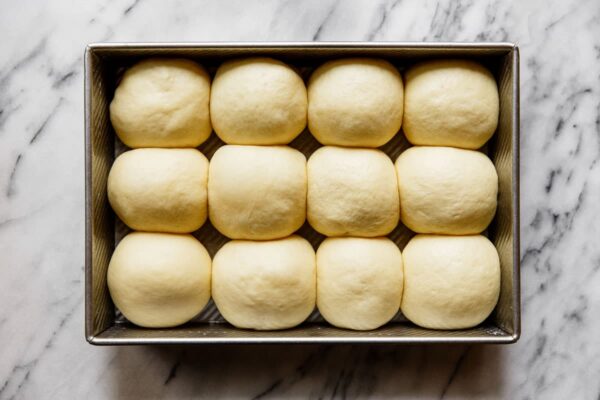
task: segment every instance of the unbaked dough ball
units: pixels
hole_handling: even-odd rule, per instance
[[[226,145],[219,148],[212,158],[210,163],[208,188],[209,194],[209,216],[212,223],[222,234],[234,239],[268,240],[288,236],[302,226],[306,215],[306,158],[302,153],[287,146],[248,146]]]
[[[257,57],[229,61],[222,64],[217,71],[212,87],[210,107],[212,123],[217,134],[224,142],[231,144],[268,145],[289,143],[305,129],[307,116],[307,97],[306,88],[302,79],[291,67],[277,60]]]
[[[195,149],[153,149],[137,149],[126,152],[117,157],[109,173],[107,186],[109,202],[120,219],[132,229],[146,231],[185,233],[195,231],[203,225],[207,217],[207,193],[208,161],[204,155]]]
[[[477,62],[462,60],[437,60],[423,62],[408,69],[405,75],[405,93],[403,129],[408,140],[415,145],[450,146],[471,149],[481,148],[491,137],[497,128],[499,112],[499,98],[497,84],[491,72]]]
[[[406,318],[419,326],[432,329],[464,329],[476,326],[485,320],[493,310],[498,300],[500,288],[500,263],[497,251],[493,244],[484,236],[456,236],[416,235],[406,246],[403,251],[404,269],[404,291],[401,309]]]
[[[116,306],[130,322],[143,327],[156,328],[173,327],[189,321],[203,309],[210,299],[211,285],[211,259],[203,245],[189,234],[178,234],[134,232],[123,238],[114,251],[108,269],[107,281],[111,297]]]
[[[210,77],[203,67],[191,61],[183,59],[150,59],[139,62],[127,70],[117,88],[110,106],[110,116],[112,124],[119,138],[128,146],[133,148],[146,147],[196,147],[205,141],[211,133],[211,125],[209,113],[210,85]]]
[[[228,322],[239,328],[262,330],[270,330],[291,328],[303,322],[314,311],[316,294],[316,277],[315,254],[309,242],[298,236],[294,235],[287,238],[271,241],[248,241],[238,240],[230,241],[221,248],[214,257],[212,289],[214,302],[222,315]]]
[[[486,155],[476,151],[444,147],[412,147],[401,154],[396,163],[401,209],[401,221],[410,229],[419,233],[432,233],[458,235],[481,233],[487,227],[493,218],[497,207],[498,177],[494,165]]]
[[[314,152],[307,163],[308,181],[307,217],[310,225],[319,232],[328,236],[348,236],[371,237],[386,235],[394,229],[399,219],[399,200],[397,182],[393,164],[386,154],[378,150],[324,146]]]
[[[321,314],[328,322],[337,327],[358,330],[368,330],[375,329],[390,321],[399,310],[403,287],[403,270],[401,253],[397,246],[388,238],[327,238],[317,250],[317,306]]]
[[[308,88],[309,105],[308,110],[308,124],[311,132],[321,144],[356,147],[378,147],[388,142],[400,129],[403,115],[403,81],[395,67],[385,60],[365,58],[350,58],[327,62],[315,70],[309,81]]]

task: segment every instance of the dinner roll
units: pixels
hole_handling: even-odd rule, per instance
[[[209,115],[210,77],[203,67],[191,61],[183,59],[155,59],[143,60],[127,70],[117,88],[110,106],[110,116],[113,127],[123,143],[132,148],[147,147],[196,147],[208,138],[212,129]]]
[[[358,330],[368,330],[375,329],[390,321],[399,310],[403,287],[403,272],[401,252],[389,238],[327,238],[317,250],[317,306],[321,314],[328,322],[337,327]]]
[[[378,150],[324,146],[314,152],[307,163],[308,181],[308,221],[315,230],[327,236],[348,236],[371,237],[386,235],[397,225],[399,217],[399,200],[397,182],[393,164],[386,154]]]
[[[207,217],[207,191],[208,161],[204,155],[195,149],[149,149],[133,149],[120,155],[114,162],[108,177],[107,188],[109,202],[120,219],[131,228],[136,230],[181,233],[191,232],[203,225]]]
[[[315,70],[308,83],[308,121],[309,129],[319,142],[326,145],[332,145],[356,147],[378,147],[388,142],[400,129],[403,115],[403,83],[400,75],[394,66],[382,59],[359,58],[349,58],[327,62]]]
[[[403,251],[404,269],[404,291],[401,307],[403,314],[412,322],[422,327],[433,329],[464,329],[476,326],[485,320],[493,310],[498,300],[500,288],[500,262],[496,247],[485,237],[480,235],[465,236],[416,235],[406,246]]]
[[[288,236],[303,225],[306,214],[306,158],[302,153],[287,146],[248,146],[226,145],[218,149],[211,160],[209,171],[209,216],[212,223],[222,234],[234,239],[268,240]]]
[[[396,162],[396,166],[400,198],[402,222],[410,229],[419,233],[431,233],[460,235],[480,233],[487,227],[493,218],[496,210],[498,189],[498,176],[493,164],[488,157],[480,152],[446,147],[412,147],[401,154]]]
[[[495,131],[498,123],[499,109],[499,98],[497,84],[491,72],[477,62],[464,60],[434,60],[420,63],[408,69],[405,75],[406,89],[405,93],[403,129],[408,140],[415,145],[450,146],[471,149],[478,149],[488,141]]]
[[[108,269],[107,281],[111,297],[116,306],[128,320],[139,326],[153,328],[163,328],[177,326],[190,320],[202,310],[210,299],[211,283],[211,259],[204,246],[189,234],[178,234],[133,232],[123,238],[113,253]]]
[[[286,238],[272,241],[253,241],[233,240],[224,245],[214,256],[212,290],[214,302],[222,315],[228,322],[239,328],[262,330],[270,330],[290,328],[302,323],[311,313],[315,307],[316,289],[316,277],[315,254],[309,242],[298,236],[294,235]]]
[[[302,79],[292,68],[282,62],[270,58],[256,57],[228,61],[222,64],[217,71],[212,88],[210,106],[212,123],[217,134],[222,140],[229,144],[270,145],[289,143],[305,129],[307,115],[307,97],[306,88]]]

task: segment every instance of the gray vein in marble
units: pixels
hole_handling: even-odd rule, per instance
[[[541,262],[541,267],[538,262],[534,266],[535,273],[540,276],[539,281],[540,279],[539,285],[528,295],[522,298],[522,302],[523,308],[527,307],[531,301],[541,295],[548,293],[548,289],[550,288],[558,282],[562,275],[562,271],[556,268],[547,260]]]
[[[51,348],[58,334],[61,332],[68,320],[74,316],[76,310],[80,307],[80,303],[84,296],[80,296],[75,303],[63,316],[60,320],[57,327],[52,331],[43,348],[40,353],[31,360],[24,364],[16,365],[11,373],[10,373],[0,389],[0,397],[2,396],[3,392],[9,388],[12,381],[18,371],[24,372],[23,376],[19,381],[16,388],[13,393],[8,399],[11,400],[16,398],[22,388],[27,382],[31,374],[38,364],[40,360],[44,355],[45,352]]]
[[[557,108],[558,120],[555,126],[553,135],[549,137],[549,140],[545,143],[546,148],[556,140],[564,131],[565,124],[568,124],[579,105],[579,103],[585,95],[592,93],[592,88],[584,88],[575,91],[567,96],[563,103],[560,104]]]
[[[78,70],[74,69],[72,69],[65,73],[64,73],[57,77],[52,86],[55,90],[59,88],[65,84],[72,82],[74,77],[78,76]]]
[[[50,121],[56,116],[57,112],[64,102],[64,98],[61,97],[56,104],[52,109],[47,115],[35,131],[29,142],[30,145],[36,142],[42,133],[46,132],[46,128]]]
[[[573,308],[566,310],[563,314],[563,318],[566,319],[566,323],[574,323],[580,326],[584,319],[584,313],[588,310],[589,304],[589,300],[586,296],[579,295],[577,298],[577,305]]]
[[[5,124],[9,119],[17,111],[22,108],[22,104],[18,104],[11,107],[11,101],[12,100],[8,99],[3,101],[2,107],[0,110],[0,137],[2,134],[2,130]]]
[[[164,382],[164,385],[168,385],[174,378],[176,378],[177,371],[181,364],[181,361],[176,361],[169,371],[169,373],[167,377]]]
[[[265,398],[267,396],[272,395],[270,394],[278,388],[279,388],[283,381],[283,379],[279,378],[278,378],[267,388],[263,391],[257,395],[251,398],[253,399],[250,400],[257,400]]]
[[[547,24],[544,28],[545,32],[549,31],[554,28],[559,24],[563,23],[569,18],[575,14],[581,6],[586,4],[587,2],[592,1],[592,2],[595,0],[585,0],[577,3],[563,14],[559,16],[559,17]]]
[[[123,14],[124,16],[128,14],[139,4],[140,0],[134,0],[134,2],[124,10]]]
[[[583,132],[580,130],[577,135],[577,144],[574,150],[570,151],[569,154],[570,157],[576,156],[581,152],[583,139]],[[574,171],[570,171],[566,179],[566,182],[569,183],[571,178],[572,178],[573,172]],[[596,158],[592,163],[589,169],[593,168],[594,163],[598,160]],[[578,124],[573,124],[573,128],[578,128]]]
[[[549,194],[551,191],[554,183],[555,177],[556,177],[561,174],[562,174],[562,167],[558,167],[558,168],[550,170],[550,173],[548,178],[548,182],[545,186],[545,192]],[[556,218],[558,217],[556,214]]]
[[[19,215],[12,216],[0,221],[0,229],[1,229],[10,225],[25,222],[33,217],[34,217],[45,211],[48,206],[57,199],[55,197],[49,201],[34,209],[30,210],[26,213]]]
[[[446,398],[447,393],[450,388],[460,369],[471,347],[467,345],[464,349],[458,358],[450,374],[446,383],[443,388],[440,396],[440,400],[442,400]]]
[[[305,378],[314,368],[318,366],[319,361],[320,361],[327,357],[331,350],[331,346],[315,346],[315,348],[301,364],[297,366],[293,372],[288,377],[279,377],[273,381],[273,383],[256,395],[252,397],[252,400],[258,400],[279,392],[284,393],[288,389]]]
[[[339,0],[335,0],[331,6],[330,6],[329,10],[321,22],[318,26],[313,36],[312,37],[312,41],[317,41],[321,39],[321,36],[326,25],[329,21],[333,15],[338,5]]]
[[[553,229],[550,235],[545,237],[540,246],[526,248],[521,257],[521,263],[525,265],[531,256],[538,255],[544,251],[544,249],[557,243],[571,230],[574,221],[584,202],[588,198],[585,196],[587,183],[586,181],[577,198],[577,201],[572,208],[559,214],[549,210],[545,210],[539,214],[536,213],[536,219],[529,226],[534,227],[539,225],[539,221],[537,218],[543,218],[543,216],[551,215]]]
[[[47,39],[45,38],[40,40],[36,46],[13,64],[4,70],[0,70],[0,134],[2,133],[1,129],[13,113],[22,107],[22,104],[17,104],[10,108],[13,99],[9,98],[6,89],[14,73],[18,71],[25,66],[31,63],[43,53],[47,45]]]
[[[347,365],[340,370],[339,375],[335,378],[335,383],[332,390],[331,397],[333,399],[337,398],[346,399],[348,396],[348,391],[351,384],[353,380],[354,375],[353,366]]]
[[[29,52],[23,57],[17,61],[14,65],[10,67],[4,72],[0,71],[0,88],[4,86],[11,77],[12,73],[17,71],[21,68],[35,60],[39,56],[42,54],[46,47],[48,39],[44,38]]]
[[[600,256],[598,259],[594,260],[593,265],[591,269],[585,278],[587,282],[590,279],[592,279],[594,275],[598,274],[599,271],[600,273]]]
[[[530,358],[527,362],[528,367],[531,368],[540,357],[542,356],[548,340],[547,334],[543,333],[539,333],[536,337],[536,341],[535,346],[533,353]],[[543,328],[544,319],[542,320],[541,328]]]
[[[393,0],[392,3],[388,2],[378,7],[379,14],[379,20],[375,28],[368,33],[366,39],[368,41],[373,41],[378,35],[387,22],[389,16],[394,10],[400,4],[402,0]]]
[[[6,195],[6,196],[10,198],[11,197],[15,194],[14,186],[16,173],[18,166],[21,161],[23,155],[19,153],[13,165],[10,175],[9,181],[7,186]],[[2,223],[0,223],[0,226],[2,226]]]
[[[435,9],[434,15],[431,21],[430,30],[430,34],[423,40],[439,40],[442,38],[449,38],[454,39],[455,35],[462,28],[461,21],[464,13],[474,4],[470,1],[455,1],[446,3],[448,7],[444,7],[443,2],[438,2]]]
[[[496,22],[498,17],[497,12],[498,14],[497,4],[492,2],[486,6],[485,13],[485,23],[482,31],[478,33],[475,39],[477,41],[509,41],[509,35],[504,27],[496,27]],[[498,31],[491,31],[495,26]]]

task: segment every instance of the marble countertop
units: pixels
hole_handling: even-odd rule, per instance
[[[97,0],[82,2],[4,1],[0,18],[0,316],[0,399],[151,398],[335,398],[390,397],[421,398],[600,399],[600,9],[597,0],[425,1],[418,0],[374,1],[200,1],[191,3],[150,0],[113,1]],[[411,41],[514,41],[521,47],[521,191],[523,334],[518,344],[505,346],[329,346],[93,347],[85,342],[83,332],[84,199],[83,152],[83,53],[86,43],[105,41],[226,41],[392,40]]]

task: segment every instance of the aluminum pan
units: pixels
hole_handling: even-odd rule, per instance
[[[520,337],[519,227],[519,66],[518,47],[509,43],[409,43],[387,42],[366,43],[348,42],[297,42],[293,43],[102,43],[88,45],[85,56],[86,192],[86,339],[93,344],[111,345],[122,344],[273,343],[512,343]],[[105,282],[105,270],[115,242],[111,242],[114,216],[107,203],[105,193],[106,175],[112,161],[112,147],[105,136],[111,129],[107,114],[107,106],[112,93],[106,66],[126,59],[157,55],[170,55],[223,58],[251,54],[267,54],[315,63],[315,59],[353,55],[382,56],[410,60],[428,57],[471,57],[497,60],[506,88],[501,87],[501,126],[504,120],[504,131],[497,134],[508,140],[510,151],[503,155],[509,163],[510,189],[510,204],[502,211],[509,211],[511,229],[506,233],[510,243],[510,269],[503,270],[503,283],[510,284],[510,289],[502,289],[508,306],[495,313],[495,323],[464,331],[436,331],[423,329],[405,324],[391,324],[371,332],[346,331],[318,324],[304,324],[295,329],[279,332],[253,332],[235,329],[227,325],[203,324],[165,330],[145,330],[126,324],[114,324],[114,313]]]

